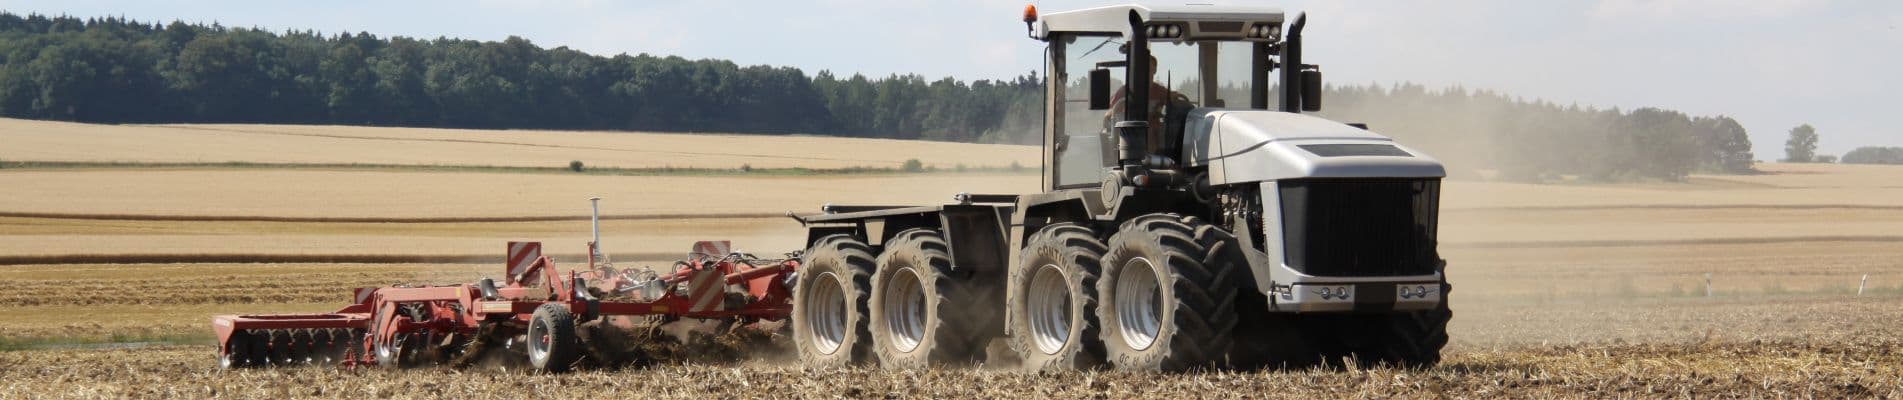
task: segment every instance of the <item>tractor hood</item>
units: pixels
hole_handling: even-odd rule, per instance
[[[1338,122],[1303,114],[1264,110],[1199,109],[1192,111],[1185,122],[1184,147],[1189,166],[1209,166],[1210,184],[1222,184],[1309,178],[1413,178],[1444,177],[1446,172],[1440,163],[1421,152],[1401,145],[1384,136]]]

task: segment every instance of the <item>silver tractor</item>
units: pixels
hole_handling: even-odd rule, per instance
[[[1276,7],[1119,5],[1039,15],[1026,7],[1029,37],[1046,43],[1042,193],[1018,195],[960,194],[953,204],[922,206],[827,206],[819,216],[802,217],[809,243],[794,289],[793,335],[802,361],[815,365],[874,363],[889,368],[920,368],[936,365],[1018,362],[1027,370],[1115,369],[1176,371],[1205,368],[1305,367],[1319,364],[1418,367],[1436,364],[1446,340],[1448,286],[1436,243],[1439,186],[1445,170],[1437,160],[1360,126],[1302,114],[1321,109],[1320,67],[1301,62],[1303,15],[1288,21]]]

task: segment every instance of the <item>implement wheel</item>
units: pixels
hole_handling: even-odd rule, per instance
[[[579,358],[581,345],[577,337],[575,319],[572,313],[560,303],[546,303],[537,308],[533,314],[527,332],[527,347],[529,360],[533,368],[543,372],[556,373],[568,371]]]
[[[968,362],[981,353],[996,326],[993,310],[976,305],[985,304],[980,297],[984,295],[969,277],[961,276],[953,268],[946,243],[938,233],[929,229],[912,229],[900,233],[887,242],[884,253],[877,260],[879,267],[873,278],[869,325],[876,355],[882,367],[889,369],[913,369]]]
[[[870,276],[876,265],[869,246],[849,235],[840,234],[821,238],[805,253],[794,288],[793,337],[801,361],[809,366],[838,367],[861,363],[868,360],[872,341],[868,329],[868,297],[870,290]]]
[[[1011,331],[1009,342],[1022,361],[1023,368],[1030,371],[1062,371],[1094,368],[1103,364],[1104,348],[1099,331],[1097,284],[1105,246],[1090,229],[1074,224],[1065,223],[1045,227],[1037,232],[1022,251],[1022,260],[1011,268],[1007,300]]]
[[[1200,367],[1224,367],[1237,321],[1235,302],[1245,263],[1227,232],[1193,218],[1184,218],[1169,214],[1149,214],[1125,222],[1111,241],[1097,289],[1102,306],[1098,308],[1099,319],[1104,323],[1103,340],[1109,360],[1118,370],[1145,371],[1182,371]]]

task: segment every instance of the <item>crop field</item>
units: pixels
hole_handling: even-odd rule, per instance
[[[538,377],[506,365],[390,371],[304,367],[223,372],[216,369],[209,325],[211,314],[332,311],[347,302],[350,288],[410,283],[461,283],[500,273],[505,240],[538,240],[563,269],[580,262],[588,232],[588,196],[602,196],[603,242],[619,266],[665,265],[698,240],[732,239],[737,248],[768,256],[798,249],[805,233],[785,212],[813,213],[825,204],[920,204],[946,202],[956,193],[1026,193],[1038,190],[1037,148],[834,138],[235,125],[103,126],[0,119],[0,288],[0,397],[495,397],[538,391],[557,397],[758,395],[777,392],[792,397],[1412,397],[1903,397],[1903,225],[1903,167],[1760,164],[1761,175],[1695,176],[1687,183],[1539,185],[1453,180],[1443,186],[1440,253],[1448,259],[1454,314],[1445,363],[1428,370],[1214,372],[1174,375],[1096,372],[1026,376],[1003,364],[928,371],[810,370],[770,360],[678,364]],[[867,173],[603,175],[559,170],[574,159],[613,167],[877,169]],[[906,159],[919,159],[940,172],[890,172]],[[1015,173],[995,168],[955,173],[953,165],[1000,167],[1016,162],[1028,168]],[[464,168],[485,166],[550,167],[519,172]],[[395,166],[345,169],[351,163]]]
[[[0,119],[0,132],[4,132],[8,145],[0,148],[0,160],[25,161],[153,163],[212,163],[233,162],[303,164],[369,164],[462,166],[563,167],[578,159],[588,165],[627,168],[706,168],[733,169],[748,165],[757,168],[896,168],[909,158],[948,169],[962,163],[969,166],[1004,167],[1014,162],[1033,167],[1038,165],[1039,151],[1036,147],[804,136],[541,131],[482,131],[441,129],[263,125],[195,125],[111,126]]]

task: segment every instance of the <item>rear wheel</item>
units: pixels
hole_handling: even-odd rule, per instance
[[[937,232],[927,229],[912,229],[900,233],[888,242],[884,252],[877,261],[879,267],[872,280],[870,314],[873,318],[869,325],[876,355],[882,367],[890,369],[911,369],[939,365],[969,362],[979,353],[995,328],[994,313],[979,305],[984,303],[969,277],[958,276],[953,269],[946,244]]]
[[[527,334],[527,349],[531,365],[534,369],[544,372],[556,373],[568,371],[579,358],[580,352],[580,344],[577,337],[575,319],[572,313],[563,305],[554,303],[540,305],[532,315]]]
[[[806,253],[796,280],[794,293],[793,338],[802,362],[810,366],[835,367],[857,364],[868,360],[872,340],[868,331],[868,297],[870,290],[870,277],[876,265],[869,246],[849,235],[840,234],[822,238]]]
[[[1104,246],[1089,229],[1075,224],[1064,223],[1045,227],[1032,237],[1021,253],[1023,257],[1012,269],[1007,290],[1011,332],[1009,342],[1020,358],[1025,369],[1032,371],[1058,371],[1094,368],[1102,364],[1105,350],[1099,334],[1097,293],[1096,289]]]
[[[1237,321],[1235,303],[1244,265],[1236,248],[1226,232],[1193,218],[1184,218],[1169,214],[1149,214],[1125,222],[1111,240],[1102,277],[1098,282],[1099,318],[1105,326],[1102,335],[1108,359],[1117,369],[1143,371],[1180,371],[1200,367],[1224,367]]]

